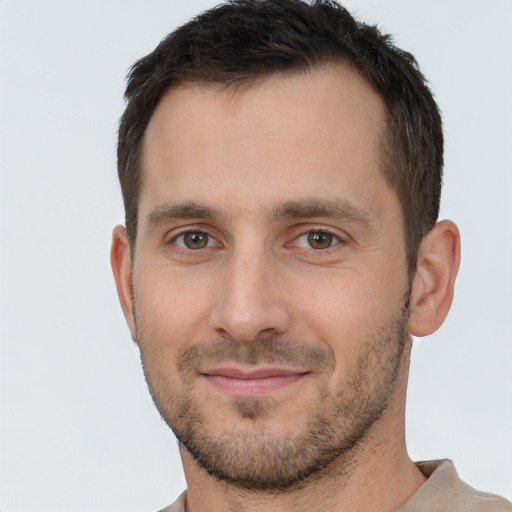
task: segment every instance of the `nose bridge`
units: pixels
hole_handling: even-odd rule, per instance
[[[279,289],[278,263],[262,244],[248,242],[239,244],[231,253],[223,264],[217,297],[212,313],[212,326],[216,331],[229,336],[239,342],[248,342],[255,339],[262,332],[278,334],[286,330],[289,322],[289,313]]]

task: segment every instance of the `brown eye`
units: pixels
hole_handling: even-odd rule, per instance
[[[205,248],[209,246],[210,240],[209,235],[205,233],[201,232],[189,232],[178,236],[176,240],[176,244],[180,247],[190,249],[201,249]]]
[[[334,238],[332,234],[325,232],[318,231],[316,232],[312,232],[308,233],[307,238],[308,243],[312,249],[326,249],[330,247],[333,243]]]

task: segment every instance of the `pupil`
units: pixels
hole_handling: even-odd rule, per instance
[[[204,248],[207,244],[207,236],[203,233],[190,233],[185,235],[185,244],[187,247],[196,249],[199,248]]]
[[[308,241],[312,248],[319,249],[329,248],[332,243],[332,237],[329,233],[315,232],[308,235]]]

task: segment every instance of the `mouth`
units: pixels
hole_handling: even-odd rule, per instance
[[[235,397],[263,397],[274,393],[290,386],[304,379],[310,373],[306,371],[292,370],[283,368],[269,367],[251,369],[236,367],[225,367],[223,368],[214,368],[201,372],[201,376],[214,387]]]

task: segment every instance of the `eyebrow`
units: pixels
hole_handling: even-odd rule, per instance
[[[368,214],[348,201],[342,200],[329,200],[305,199],[301,200],[286,201],[270,210],[268,217],[273,222],[284,219],[330,218],[358,224],[372,229],[373,224]],[[174,220],[199,219],[210,220],[222,217],[220,212],[210,207],[191,201],[174,204],[165,203],[158,205],[147,217],[148,226],[155,226]]]
[[[188,201],[183,203],[173,204],[165,203],[157,206],[147,217],[147,223],[151,226],[155,226],[169,221],[181,219],[213,219],[219,216],[215,209],[205,206],[192,201]]]
[[[373,226],[370,216],[364,211],[347,201],[343,200],[330,200],[306,199],[307,200],[291,201],[286,202],[271,211],[271,216],[272,220],[277,220],[285,218],[302,218],[300,219],[320,217],[356,223],[369,228]]]

